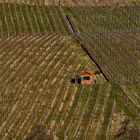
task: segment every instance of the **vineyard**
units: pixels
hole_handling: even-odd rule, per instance
[[[91,63],[85,55],[79,48],[76,49],[76,44],[68,38],[57,35],[53,35],[43,36],[39,35],[37,36],[21,36],[5,38],[1,38],[0,47],[1,54],[0,58],[1,62],[0,64],[2,69],[0,71],[1,75],[0,80],[1,92],[0,96],[1,100],[1,124],[0,129],[2,138],[10,139],[11,138],[17,138],[21,139],[22,137],[26,139],[35,125],[39,122],[38,126],[42,124],[47,124],[47,128],[52,132],[51,128],[55,120],[59,121],[63,121],[68,108],[69,109],[73,106],[76,101],[77,97],[80,93],[81,87],[74,84],[70,84],[71,77],[73,77],[81,71],[87,64],[94,70]],[[97,81],[105,82],[103,76],[97,76]],[[67,59],[66,63],[63,62]],[[71,70],[74,73],[70,73]],[[78,53],[75,51],[77,49]]]
[[[101,33],[97,32],[99,33],[84,33],[79,35],[78,38],[84,45],[86,49],[101,67],[105,74],[111,82],[123,83],[126,82],[140,82],[140,52],[139,41],[140,41],[139,37],[140,33],[135,33],[135,36],[131,33],[122,33],[124,32],[118,33],[119,32],[110,33],[104,32],[106,33]]]
[[[126,5],[134,5],[139,3],[139,0],[61,0],[62,5],[73,6],[106,6],[106,5],[108,6],[121,5],[121,6]]]
[[[12,3],[22,4],[31,5],[55,5],[56,3],[56,1],[54,0],[0,0],[0,2],[4,2],[9,3],[7,2]]]
[[[66,23],[64,22],[65,18],[64,19],[62,12],[61,14],[60,8],[53,6],[46,6],[48,7],[36,5],[30,6],[32,5],[18,4],[4,3],[0,3],[0,17],[1,21],[0,32],[0,36],[18,35],[25,34],[37,34],[54,33],[61,34],[65,35],[69,33]]]
[[[7,2],[13,3],[17,2],[16,3],[22,4],[25,3],[23,4],[36,5],[58,5],[60,4],[64,6],[86,6],[84,5],[89,6],[96,6],[109,5],[113,6],[111,5],[131,5],[138,4],[139,2],[139,0],[0,0],[0,2],[4,2],[2,1]]]
[[[96,79],[98,83],[97,85],[85,86],[70,83],[70,79],[76,75],[87,66],[94,71],[96,70],[91,61],[82,50],[78,48],[77,44],[71,39],[67,37],[63,37],[59,35],[51,34],[52,35],[24,36],[8,37],[1,38],[0,43],[1,48],[0,49],[1,54],[0,58],[1,62],[1,76],[0,80],[1,90],[1,113],[0,120],[2,125],[0,126],[1,138],[10,139],[27,139],[32,137],[38,137],[44,133],[46,137],[51,137],[52,135],[61,139],[65,138],[70,139],[74,138],[79,139],[83,137],[90,139],[94,136],[98,138],[113,136],[117,129],[113,129],[118,127],[122,120],[121,114],[125,120],[125,116],[122,110],[126,106],[120,109],[116,103],[113,94],[114,93],[112,85],[106,82],[102,75],[97,75]],[[114,117],[117,116],[116,122],[112,122],[112,117]],[[65,64],[64,61],[68,58]],[[123,86],[125,93],[125,87]],[[37,130],[37,136],[35,134]],[[73,73],[69,72],[73,71]]]
[[[139,140],[140,138],[140,45],[140,6],[138,1],[124,0],[117,1],[113,0],[104,0],[100,1],[96,0],[23,0],[0,0],[0,92],[0,140],[94,140]],[[84,69],[88,69],[93,73],[94,79],[94,83],[90,85],[84,85],[74,82]]]
[[[140,5],[132,5],[130,6],[99,6],[95,7],[89,6],[82,6],[84,7],[79,6],[67,7],[63,7],[64,11],[66,14],[70,14],[72,16],[75,23],[80,32],[96,32],[115,31],[124,31],[139,30],[140,26]]]

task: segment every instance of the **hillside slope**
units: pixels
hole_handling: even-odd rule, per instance
[[[97,75],[95,76],[97,83],[90,86],[84,86],[70,82],[72,78],[74,78],[86,67],[90,68],[94,73],[97,70],[95,65],[88,57],[83,50],[78,47],[76,42],[69,37],[52,34],[48,35],[26,36],[4,37],[0,39],[0,68],[1,66],[0,75],[0,99],[1,105],[0,112],[0,120],[1,124],[0,129],[1,139],[28,139],[33,138],[38,139],[39,136],[43,137],[64,139],[62,138],[71,139],[82,139],[83,137],[91,140],[93,136],[100,140],[103,137],[113,137],[117,132],[118,127],[114,128],[117,125],[127,117],[127,115],[135,118],[136,117],[124,108],[126,108],[123,103],[120,104],[116,103],[117,96],[115,88],[110,84],[105,82],[105,80],[102,75]],[[112,118],[116,116],[117,114],[117,122],[112,122]],[[124,116],[123,120],[121,118],[122,114]],[[119,102],[122,101],[118,98]],[[121,112],[124,110],[125,113]]]
[[[139,140],[140,110],[140,64],[139,29],[140,25],[139,20],[139,6],[102,6],[98,7],[97,4],[113,4],[117,1],[106,1],[98,2],[94,5],[94,1],[73,0],[61,1],[64,5],[83,5],[85,6],[66,7],[54,6],[58,1],[39,0],[17,1],[12,0],[4,4],[4,1],[0,4],[0,139],[9,140],[64,140],[86,140],[92,140],[93,138],[99,140],[107,139],[112,140],[126,140],[130,139]],[[80,74],[84,69],[90,69],[94,75],[95,84],[87,85],[83,85],[73,82]],[[93,4],[93,7],[84,5]],[[127,5],[131,1],[126,1]]]

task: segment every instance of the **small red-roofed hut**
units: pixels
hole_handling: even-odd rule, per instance
[[[83,84],[92,84],[94,82],[94,78],[93,74],[90,70],[86,69],[84,70],[80,73],[80,83]]]

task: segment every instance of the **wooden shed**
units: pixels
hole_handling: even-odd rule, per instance
[[[94,82],[94,78],[93,74],[90,70],[86,69],[84,70],[80,73],[79,82],[81,84],[92,84]]]

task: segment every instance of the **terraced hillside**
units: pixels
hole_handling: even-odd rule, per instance
[[[100,1],[92,0],[63,0],[59,1],[53,0],[3,0],[0,4],[0,140],[64,140],[92,140],[93,138],[99,140],[139,140],[140,136],[140,77],[140,49],[139,45],[140,27],[140,6],[136,5],[136,1],[126,0],[115,1],[105,0]],[[86,68],[90,69],[94,75],[95,83],[91,85],[82,85],[72,82],[80,73],[80,72]]]
[[[92,33],[94,32],[117,31],[122,31],[139,30],[140,26],[140,5],[138,4],[139,5],[123,6],[82,6],[64,7],[63,7],[65,14],[71,15],[77,28],[78,28],[80,32],[88,32]]]
[[[67,24],[63,21],[65,21],[65,17],[64,17],[62,12],[61,12],[60,8],[54,6],[50,6],[44,7],[46,6],[33,5],[19,4],[13,3],[15,4],[9,3],[0,3],[0,36],[18,35],[25,34],[38,34],[53,33],[62,34],[64,35],[69,34],[69,30],[67,28]]]
[[[85,6],[92,6],[90,5],[94,6],[98,6],[101,5],[99,6],[104,5],[130,5],[134,4],[139,3],[139,0],[61,0],[61,2],[63,5],[72,6],[78,6],[76,5],[80,6],[78,5],[83,6],[87,5]]]
[[[37,139],[43,137],[52,139],[56,138],[61,139],[81,139],[85,138],[90,139],[94,137],[98,139],[105,137],[113,137],[118,132],[120,124],[128,117],[126,116],[137,117],[128,110],[120,99],[116,98],[116,88],[110,84],[105,82],[105,80],[102,75],[97,75],[95,76],[97,84],[87,86],[71,83],[70,80],[79,74],[79,72],[86,67],[90,68],[93,72],[98,69],[88,57],[83,50],[79,48],[75,42],[69,37],[52,34],[48,35],[33,35],[29,36],[25,35],[24,36],[6,37],[0,38],[0,68],[1,66],[0,75],[0,104],[1,102],[0,111],[0,133],[1,139]],[[112,123],[112,118],[117,118],[113,121]],[[116,99],[118,100],[116,104]]]
[[[113,33],[109,33],[105,32],[107,33],[93,33],[95,34],[90,33],[85,34],[81,34],[77,37],[79,41],[82,45],[83,47],[88,53],[91,57],[93,59],[96,61],[108,79],[112,84],[116,82],[115,87],[117,84],[117,89],[115,92],[114,96],[118,95],[117,96],[121,102],[123,102],[126,107],[128,107],[131,112],[135,112],[139,117],[140,113],[140,90],[139,92],[140,86],[140,81],[139,77],[140,65],[139,61],[140,59],[140,53],[139,48],[140,50],[139,43],[139,33],[132,32],[130,33],[122,33],[124,32],[119,33],[115,32]]]
[[[90,54],[93,59],[99,64],[102,70],[108,79],[109,81],[114,82],[120,83],[129,82],[140,82],[140,72],[139,74],[140,68],[140,51],[139,40],[140,42],[139,36],[140,34],[135,32],[126,33],[122,32],[116,32],[108,33],[110,32],[106,32],[102,33],[86,33],[80,34],[78,38],[81,42],[85,48]]]
[[[79,53],[76,52],[76,47],[75,43],[64,37],[57,35],[53,35],[43,36],[40,35],[36,36],[21,36],[5,38],[0,38],[0,68],[1,66],[0,75],[0,87],[1,111],[0,116],[1,120],[0,133],[2,137],[7,139],[14,138],[26,138],[32,129],[36,124],[45,124],[50,131],[54,120],[60,121],[65,115],[66,111],[71,108],[76,100],[74,96],[79,96],[80,92],[77,92],[81,86],[76,86],[70,82],[71,78],[75,77],[82,70],[89,65],[90,68],[94,70],[92,63],[88,62],[87,56],[84,60],[84,53],[80,55],[80,50],[77,50]],[[105,81],[101,76],[97,76],[97,81]]]
[[[23,4],[30,5],[53,5],[53,6],[58,4],[58,1],[56,0],[0,0],[0,2],[13,3]]]
[[[10,1],[6,0],[0,0],[1,1],[9,2],[16,3],[14,2],[21,4],[21,3],[33,5],[60,5],[75,6],[79,5],[82,6],[89,5],[87,6],[91,5],[89,6],[93,5],[91,6],[107,5],[117,5],[115,4],[124,5],[130,5],[134,4],[139,3],[139,0],[8,0]]]

